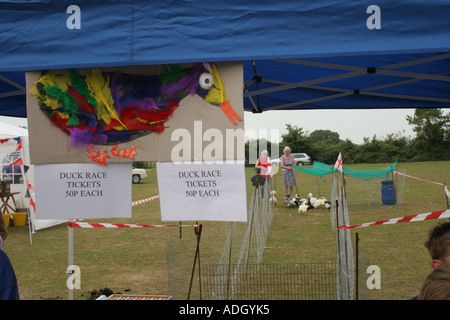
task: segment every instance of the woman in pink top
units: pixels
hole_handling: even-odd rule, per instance
[[[265,183],[261,185],[261,194],[264,200],[265,188],[265,184],[269,184],[269,180],[266,178],[270,178],[272,173],[271,166],[270,158],[268,156],[268,152],[269,151],[265,150],[261,152],[261,157],[258,158],[256,162],[255,167],[258,171],[259,168],[259,172],[258,174],[265,179]],[[269,194],[271,190],[267,189],[267,194]]]
[[[268,176],[271,176],[271,164],[270,159],[268,156],[268,152],[269,151],[265,150],[261,152],[261,157],[257,159],[255,166],[256,169],[260,169],[260,170],[259,174],[265,178]]]

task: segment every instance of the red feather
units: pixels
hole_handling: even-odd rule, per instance
[[[151,130],[155,131],[155,125],[168,120],[175,110],[179,105],[175,99],[171,98],[170,103],[163,109],[143,110],[132,106],[128,106],[121,111],[120,115],[122,120],[126,125],[129,130]],[[159,124],[156,131],[160,132],[161,128]],[[144,124],[146,120],[149,124]],[[162,131],[165,127],[162,126]]]
[[[103,130],[105,131],[114,130],[116,129],[113,127],[120,126],[118,127],[123,127],[123,126],[118,120],[114,119],[111,118],[111,120],[109,124],[105,126],[104,126]],[[130,129],[126,126],[129,131]]]
[[[74,99],[77,103],[79,108],[90,113],[94,113],[94,108],[90,105],[89,104],[84,96],[76,91],[75,89],[70,86],[67,86],[67,90],[68,92]]]
[[[56,112],[54,112],[50,119],[51,123],[56,126],[60,128],[62,130],[67,133],[70,133],[66,125],[67,119],[62,117]]]

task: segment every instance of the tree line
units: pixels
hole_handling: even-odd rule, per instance
[[[290,124],[286,124],[287,133],[281,136],[282,140],[279,144],[272,143],[265,141],[258,141],[257,145],[266,145],[270,155],[277,153],[272,148],[278,148],[278,155],[282,155],[285,146],[289,146],[293,152],[303,152],[309,154],[313,160],[328,164],[334,164],[340,151],[345,158],[346,164],[361,163],[392,163],[396,161],[405,162],[450,160],[450,113],[437,108],[423,108],[415,110],[414,115],[407,116],[406,120],[416,134],[413,138],[404,136],[400,133],[392,133],[383,138],[378,138],[375,134],[372,138],[365,137],[362,144],[356,144],[348,139],[342,140],[337,132],[322,129],[307,133],[301,128]],[[249,158],[249,147],[251,140],[245,143],[247,160]]]

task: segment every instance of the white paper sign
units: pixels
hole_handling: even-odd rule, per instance
[[[157,173],[162,221],[247,221],[246,187],[244,165],[244,161],[225,161],[221,163],[183,163],[179,164],[168,162],[157,162]]]
[[[132,216],[131,196],[132,192],[132,184],[131,179],[132,163],[112,163],[107,166],[103,166],[96,164],[59,164],[35,165],[35,193],[36,215],[37,219],[79,219],[124,217],[128,218]]]

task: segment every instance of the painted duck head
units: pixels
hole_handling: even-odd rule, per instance
[[[190,93],[191,95],[196,94],[201,97],[207,102],[212,105],[219,106],[232,123],[236,125],[236,121],[242,121],[241,117],[235,112],[229,103],[225,87],[217,68],[214,64],[208,63],[203,63],[201,64],[195,64],[192,69],[187,69],[186,73],[180,70],[178,65],[166,66],[165,74],[164,72],[161,77],[164,83],[161,87],[161,94],[171,96],[179,94],[184,91]],[[165,81],[165,79],[170,79],[169,81]]]
[[[199,79],[199,84],[202,89],[208,90],[204,100],[209,103],[220,107],[221,109],[233,124],[236,124],[236,120],[241,121],[241,117],[237,114],[231,106],[228,101],[224,84],[217,69],[215,65],[207,63],[203,63],[204,66],[207,72],[202,73]]]

